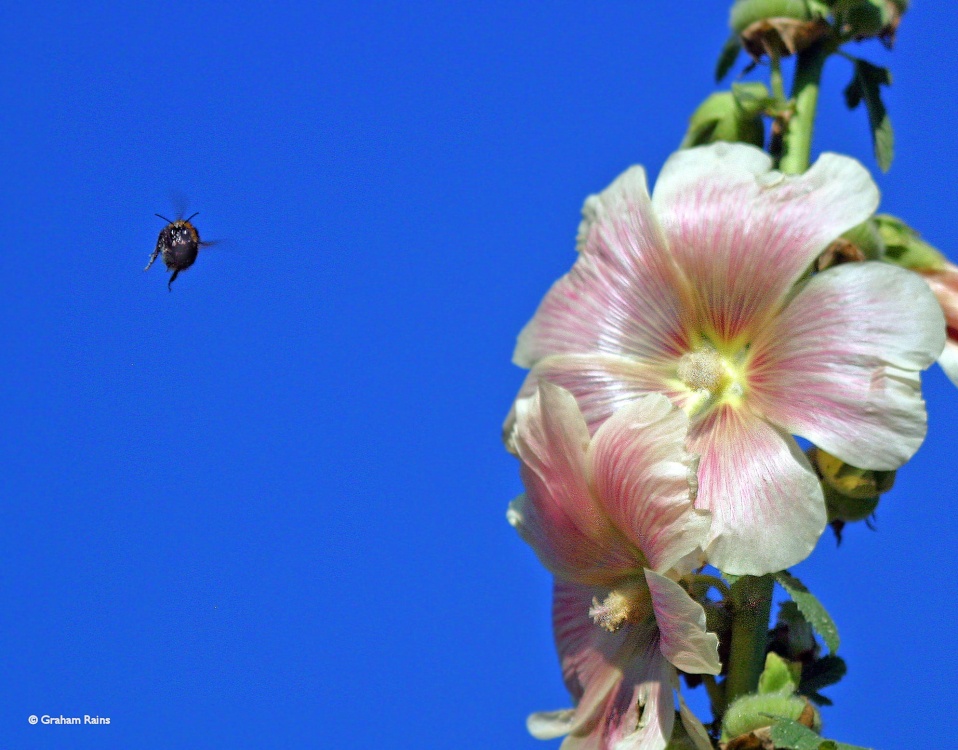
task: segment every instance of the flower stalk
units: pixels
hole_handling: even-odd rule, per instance
[[[811,146],[821,78],[825,61],[835,50],[834,42],[826,38],[798,54],[793,90],[794,111],[789,121],[785,135],[783,153],[778,167],[781,172],[791,174],[801,174],[808,169],[810,162]]]
[[[725,704],[730,704],[739,696],[756,691],[760,675],[764,666],[773,587],[774,581],[770,575],[758,576],[744,576],[732,585],[733,620],[731,646],[728,668],[728,676],[725,682]]]

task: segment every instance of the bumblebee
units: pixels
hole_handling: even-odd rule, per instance
[[[179,219],[172,221],[156,213],[155,215],[168,223],[160,232],[156,246],[144,271],[148,270],[161,254],[168,270],[173,271],[168,283],[168,289],[172,292],[172,284],[180,272],[188,268],[195,262],[200,248],[214,243],[202,241],[196,228],[191,222],[198,212],[185,219]]]

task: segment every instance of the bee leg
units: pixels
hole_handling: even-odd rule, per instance
[[[149,270],[152,265],[160,254],[160,249],[156,249],[151,255],[148,263],[144,270],[145,271]]]
[[[181,269],[175,269],[172,274],[169,280],[168,285],[168,289],[171,293],[172,289],[172,283],[177,277]]]

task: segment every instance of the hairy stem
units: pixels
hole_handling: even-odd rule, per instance
[[[797,62],[792,94],[794,108],[784,136],[784,147],[778,169],[784,173],[799,174],[807,170],[810,162],[811,146],[821,78],[825,61],[835,50],[835,41],[826,39],[799,53]]]
[[[757,689],[759,677],[764,667],[774,580],[769,574],[761,577],[744,576],[732,585],[733,618],[728,677],[725,682],[725,692],[726,704],[730,704],[738,696],[753,692]]]

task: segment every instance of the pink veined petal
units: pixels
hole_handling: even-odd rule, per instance
[[[719,143],[713,145],[679,151],[666,162],[655,186],[653,204],[664,229],[672,253],[696,291],[700,304],[697,316],[706,332],[725,341],[735,340],[761,325],[775,311],[798,278],[832,239],[868,218],[878,205],[878,191],[867,170],[851,158],[824,153],[806,173],[793,177],[770,171],[770,159],[753,145]]]
[[[752,363],[749,368],[749,404],[773,422],[805,438],[859,468],[885,470],[898,468],[914,454],[926,435],[926,414],[918,374],[940,355],[945,339],[945,326],[941,308],[923,280],[915,274],[887,264],[870,262],[839,265],[811,278],[769,329],[754,342]]]
[[[944,313],[945,318],[947,339],[945,348],[937,361],[953,384],[958,385],[958,268],[949,262],[944,269],[936,271],[922,272],[922,276],[934,293]]]
[[[553,607],[556,640],[566,684],[576,704],[571,719],[567,711],[533,715],[527,723],[535,736],[545,738],[560,736],[558,730],[566,730],[569,734],[560,747],[564,750],[664,750],[671,735],[674,718],[673,682],[676,674],[659,649],[657,629],[652,619],[640,625],[626,625],[614,633],[609,633],[593,623],[588,613],[593,597],[604,598],[609,591],[556,580]]]
[[[592,433],[613,413],[643,394],[653,392],[663,393],[680,407],[687,397],[686,393],[677,391],[669,385],[668,378],[675,368],[674,363],[668,368],[617,355],[597,354],[547,356],[530,371],[504,424],[504,439],[509,443],[509,436],[513,430],[517,404],[534,394],[540,380],[559,385],[573,394]]]
[[[620,409],[599,428],[590,447],[587,462],[597,499],[611,520],[644,554],[649,567],[661,571],[671,568],[679,560],[699,547],[704,547],[709,525],[709,514],[695,510],[692,490],[695,466],[685,449],[689,423],[687,415],[661,394],[649,394],[640,397]]]
[[[813,549],[827,522],[824,499],[818,478],[793,438],[750,412],[725,405],[718,407],[694,424],[690,438],[690,450],[700,454],[697,506],[712,511],[712,522],[706,554],[714,566],[727,573],[761,575],[785,569],[803,560]]]
[[[938,360],[939,364],[952,383],[958,386],[958,340],[953,340],[949,338]]]
[[[722,670],[718,654],[718,637],[713,633],[707,632],[704,608],[691,598],[683,588],[673,581],[650,570],[646,570],[645,575],[650,591],[659,632],[661,651],[674,666],[690,674],[717,674]]]
[[[687,348],[688,339],[683,320],[687,306],[687,288],[669,256],[650,202],[643,171],[637,166],[621,176],[601,194],[591,200],[593,218],[588,219],[582,251],[569,273],[554,284],[541,303],[533,318],[520,333],[513,359],[517,365],[529,368],[548,355],[568,353],[601,353],[630,356],[655,362],[675,357]]]
[[[507,518],[533,548],[543,564],[555,573],[584,583],[603,584],[634,570],[641,564],[634,549],[610,523],[595,501],[588,481],[585,463],[590,437],[585,423],[571,394],[549,383],[542,383],[517,423],[516,447],[522,463],[521,474],[527,492],[511,504]]]

